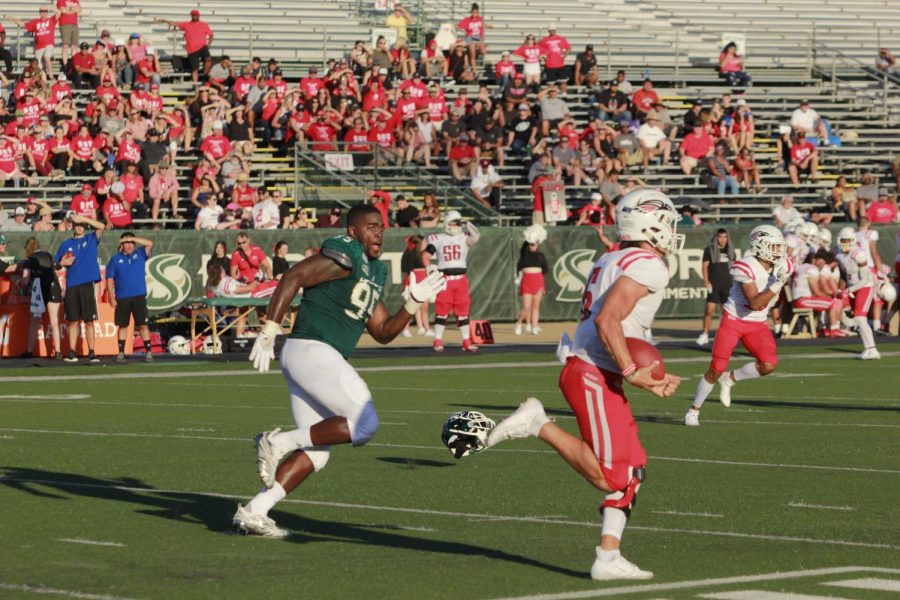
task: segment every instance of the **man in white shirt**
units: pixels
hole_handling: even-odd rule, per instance
[[[645,171],[648,168],[650,159],[661,154],[664,165],[668,163],[671,150],[671,143],[663,130],[658,124],[658,116],[656,111],[650,111],[644,124],[640,126],[637,133],[637,137],[641,147],[643,156],[643,167]]]
[[[772,213],[776,227],[783,229],[789,223],[797,219],[802,220],[802,216],[798,210],[793,207],[793,199],[791,195],[786,195],[781,199],[781,204],[773,208]]]
[[[252,211],[253,221],[255,229],[277,229],[280,223],[280,211],[278,205],[266,191],[263,191],[258,202],[253,206]]]
[[[792,114],[790,123],[792,128],[796,132],[802,131],[809,136],[818,136],[822,141],[823,145],[828,145],[828,135],[824,123],[815,110],[810,108],[809,103],[807,99],[802,99],[799,107]]]
[[[500,205],[500,191],[505,185],[500,175],[496,172],[489,159],[480,159],[480,161],[470,185],[471,192],[476,199],[486,206],[496,208]]]

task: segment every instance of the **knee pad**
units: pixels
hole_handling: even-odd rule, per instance
[[[378,417],[371,400],[369,400],[364,407],[361,413],[354,420],[348,419],[348,425],[350,429],[352,445],[357,446],[364,445],[374,437],[379,425]]]
[[[326,446],[321,446],[303,450],[312,463],[316,472],[322,470],[328,462],[330,455],[330,448]]]
[[[448,316],[450,315],[436,315],[435,317],[435,321],[434,321],[436,325],[441,325],[446,326],[446,325],[448,321]]]
[[[631,476],[624,490],[613,492],[606,496],[600,507],[601,513],[603,509],[608,507],[620,509],[625,513],[626,517],[630,517],[631,511],[636,504],[637,494],[639,488],[645,477],[645,470],[643,466],[631,468]]]
[[[463,317],[458,317],[457,322],[457,323],[460,328],[467,327],[469,324],[469,318],[470,317],[467,316]]]

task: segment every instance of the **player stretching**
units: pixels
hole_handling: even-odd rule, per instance
[[[881,356],[876,347],[873,331],[868,322],[868,315],[875,293],[876,279],[871,265],[872,261],[868,247],[859,243],[859,235],[850,227],[844,227],[838,233],[838,243],[841,253],[838,257],[844,269],[847,279],[847,291],[853,298],[852,304],[854,320],[857,326],[864,345],[864,351],[857,357],[863,360],[879,360]]]
[[[449,210],[444,217],[445,233],[431,234],[426,239],[422,259],[426,269],[430,272],[436,269],[445,275],[447,280],[447,288],[436,296],[435,303],[435,319],[433,348],[436,353],[445,351],[442,338],[451,310],[455,315],[462,339],[462,350],[475,352],[479,349],[470,339],[469,323],[470,303],[469,281],[466,272],[468,250],[479,241],[480,233],[470,221],[465,223],[466,231],[463,231],[462,215],[457,210]],[[432,263],[436,257],[436,266]]]
[[[368,387],[346,360],[355,349],[364,328],[381,344],[389,343],[402,331],[423,301],[443,288],[444,276],[438,272],[409,285],[407,302],[396,314],[390,316],[381,299],[387,274],[386,266],[377,259],[382,247],[384,228],[380,212],[373,206],[357,205],[347,215],[347,235],[327,238],[319,253],[295,265],[282,276],[266,313],[269,317],[250,354],[254,367],[265,373],[274,357],[274,342],[285,314],[300,288],[304,288],[303,304],[292,332],[281,351],[281,368],[290,390],[291,408],[298,429],[286,432],[275,429],[257,436],[257,468],[265,487],[244,507],[239,505],[232,522],[240,532],[268,537],[286,537],[290,532],[278,528],[267,512],[315,471],[321,470],[328,462],[330,445],[351,443],[355,446],[367,444],[378,428],[378,419]]]
[[[637,428],[622,388],[623,380],[660,396],[672,396],[681,379],[668,373],[663,381],[654,379],[650,372],[657,363],[637,369],[626,345],[625,336],[644,338],[662,301],[670,276],[663,256],[678,253],[685,237],[675,233],[678,216],[670,199],[658,190],[639,190],[623,196],[616,208],[616,230],[623,249],[605,254],[594,264],[582,301],[583,316],[558,384],[578,421],[581,438],[575,437],[549,421],[539,400],[530,398],[491,431],[486,442],[489,447],[507,439],[535,436],[552,446],[566,462],[595,487],[606,494],[601,504],[602,526],[600,541],[590,573],[594,580],[631,579],[650,579],[654,574],[639,568],[619,554],[620,541],[644,475],[646,454],[637,436]]]
[[[693,403],[683,419],[686,426],[699,426],[699,413],[704,402],[718,381],[720,385],[720,401],[727,408],[731,403],[731,389],[736,382],[760,377],[772,373],[777,365],[776,341],[767,326],[767,316],[770,308],[776,302],[783,287],[795,270],[793,261],[786,257],[786,246],[783,234],[775,226],[763,225],[753,229],[750,234],[750,251],[748,256],[734,262],[730,271],[734,281],[728,298],[723,308],[724,313],[712,350],[712,361],[709,368],[698,384]],[[726,371],[730,358],[739,340],[756,360],[732,371]]]

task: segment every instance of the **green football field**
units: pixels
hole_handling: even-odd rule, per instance
[[[374,393],[382,425],[373,442],[363,448],[336,447],[326,470],[314,475],[270,515],[296,535],[284,541],[232,535],[231,519],[238,501],[244,502],[259,489],[252,438],[260,430],[293,425],[281,373],[255,374],[246,362],[195,362],[146,365],[0,370],[0,597],[147,598],[588,598],[595,597],[764,599],[797,598],[900,598],[900,344],[883,344],[881,362],[855,361],[856,346],[784,348],[778,372],[769,378],[736,385],[730,410],[719,405],[715,391],[703,410],[699,429],[680,424],[709,355],[695,350],[663,350],[669,370],[687,378],[674,398],[662,399],[628,390],[649,460],[647,477],[622,544],[625,557],[657,575],[652,581],[599,584],[587,578],[599,534],[598,494],[538,440],[515,440],[457,462],[439,442],[444,419],[455,410],[478,409],[499,420],[531,394],[541,399],[563,428],[577,430],[556,384],[559,368],[546,353],[499,353],[354,360]]]

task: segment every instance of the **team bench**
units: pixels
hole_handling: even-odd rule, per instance
[[[190,308],[191,332],[191,352],[194,353],[197,339],[209,333],[212,338],[212,348],[220,348],[219,336],[225,333],[235,326],[239,318],[246,317],[258,307],[267,307],[272,297],[254,298],[242,298],[215,297],[211,298],[200,298],[191,303]],[[289,331],[293,326],[297,311],[301,302],[301,296],[297,295],[291,303],[291,310],[286,316],[282,326],[286,323]],[[197,320],[206,320],[206,325],[201,331],[197,331]],[[231,308],[236,309],[237,313],[230,311],[217,312],[216,308]]]

